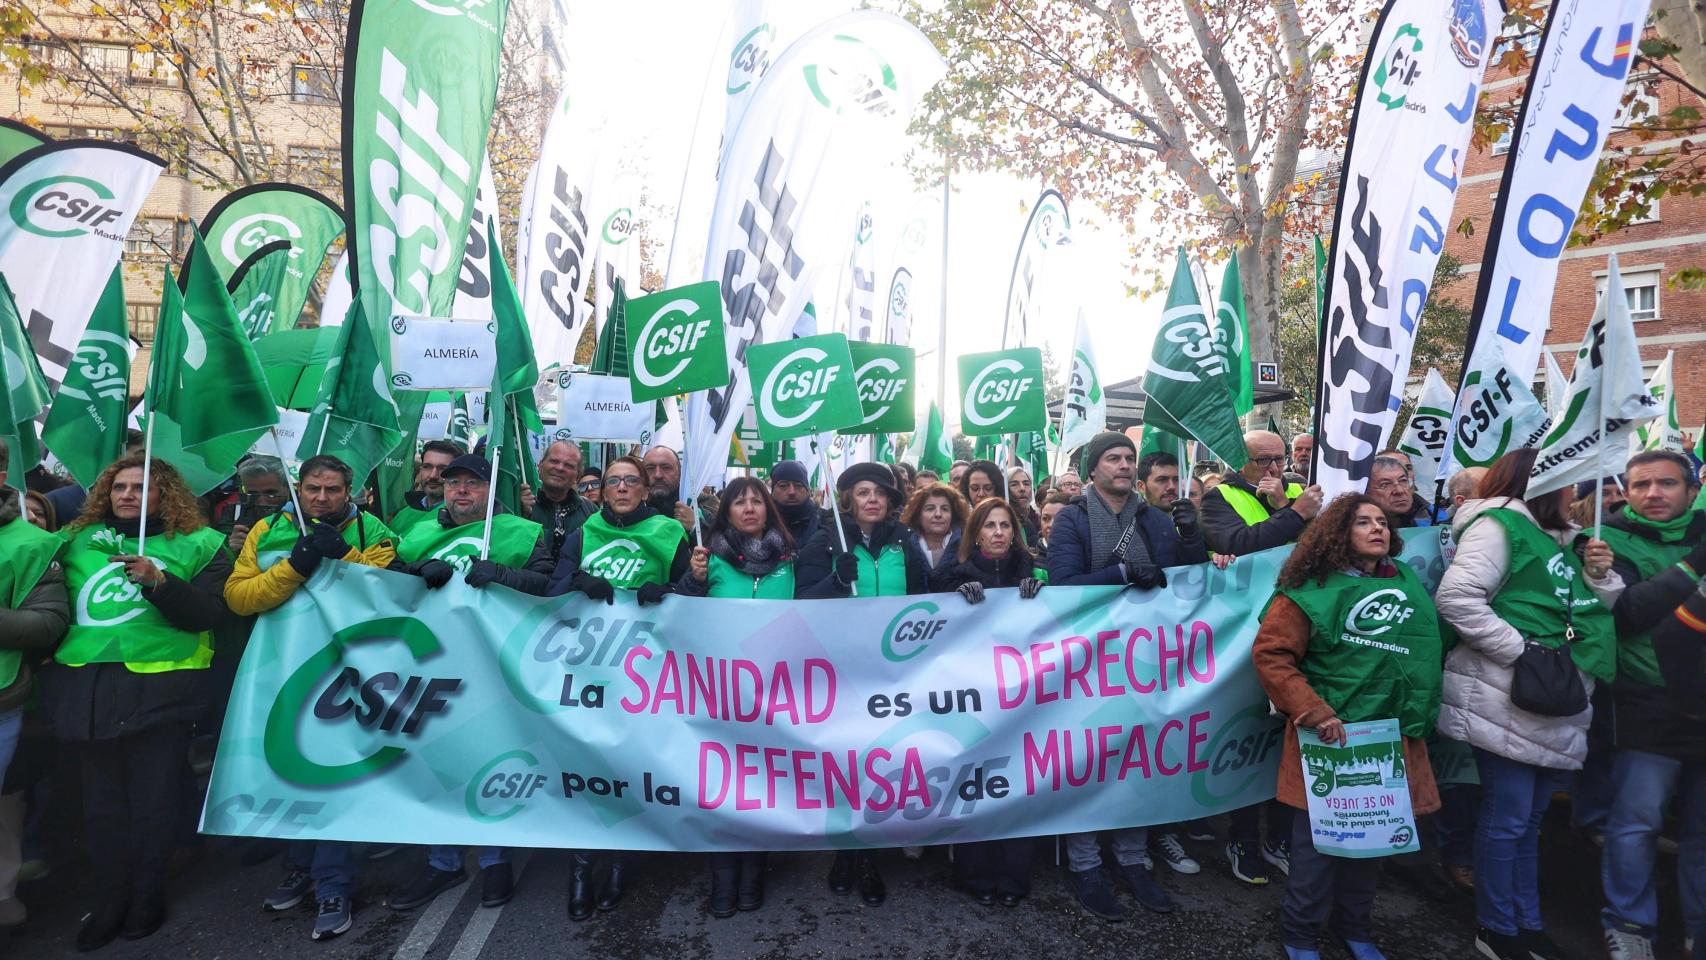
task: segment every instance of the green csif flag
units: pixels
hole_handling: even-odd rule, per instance
[[[344,212],[335,203],[312,189],[291,184],[265,183],[243,187],[221,198],[204,218],[201,229],[214,265],[228,281],[237,279],[240,268],[264,247],[283,242],[289,253],[283,265],[283,277],[277,279],[268,308],[271,330],[293,330],[329,248],[346,230]],[[234,294],[235,301],[242,312],[246,300]]]
[[[498,475],[493,479],[500,484],[497,496],[511,512],[520,512],[521,502],[519,487],[523,482],[536,492],[539,488],[537,466],[527,434],[544,432],[533,391],[541,378],[520,300],[488,223],[488,242],[493,253],[491,260],[496,356],[494,380],[487,404],[490,423],[487,453]]]
[[[296,455],[301,461],[322,454],[338,457],[352,469],[357,490],[366,485],[367,477],[405,437],[399,422],[399,411],[371,324],[365,316],[360,301],[355,302],[340,330],[334,354],[327,364],[316,401],[303,432]]]
[[[1326,282],[1326,271],[1327,257],[1325,247],[1318,233],[1314,238],[1313,278],[1316,327],[1319,335],[1325,312]]]
[[[951,468],[954,459],[951,444],[944,427],[942,415],[936,403],[932,401],[916,427],[912,441],[905,455],[907,460],[916,464],[919,470],[930,470],[945,478]]]
[[[1234,412],[1241,417],[1249,413],[1253,406],[1253,372],[1249,346],[1248,326],[1237,257],[1235,253],[1228,261],[1224,271],[1216,305],[1215,342],[1229,366],[1228,388],[1233,400]]]
[[[751,378],[760,439],[768,442],[857,426],[864,418],[847,338],[841,334],[824,334],[751,346],[745,354]]]
[[[1214,457],[1234,469],[1242,468],[1247,459],[1239,422],[1228,381],[1232,374],[1224,357],[1214,350],[1213,331],[1204,305],[1200,302],[1181,246],[1170,291],[1145,374],[1144,389],[1147,396],[1144,424],[1202,442]]]
[[[289,242],[280,240],[263,245],[230,276],[227,286],[242,326],[251,342],[275,330],[289,329],[279,322],[279,303],[289,279],[291,248]]]
[[[263,372],[230,300],[197,232],[183,267],[181,297],[168,272],[152,355],[144,405],[154,423],[153,455],[173,462],[198,494],[221,482],[264,433],[278,422],[278,412]]]
[[[122,268],[115,267],[82,337],[49,412],[42,434],[43,442],[82,486],[92,486],[101,471],[125,452],[131,346],[129,339]]]
[[[4,438],[10,454],[8,471],[16,481],[13,485],[22,490],[22,475],[40,462],[41,450],[34,420],[47,405],[49,397],[47,383],[9,287],[0,276],[0,350],[3,354],[3,387],[6,394],[6,408],[0,411],[0,437]]]

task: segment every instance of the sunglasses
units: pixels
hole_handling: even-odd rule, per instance
[[[577,488],[579,492],[591,492],[589,491],[600,489],[602,485],[601,481],[597,480],[592,480],[580,483]]]

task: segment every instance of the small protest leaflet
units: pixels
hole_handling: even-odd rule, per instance
[[[1417,851],[1420,847],[1409,792],[1403,743],[1396,718],[1345,724],[1346,740],[1344,747],[1324,744],[1310,729],[1297,729],[1312,836],[1316,849],[1323,854],[1351,858],[1370,858]]]

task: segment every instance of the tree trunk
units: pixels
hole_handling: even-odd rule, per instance
[[[1678,48],[1674,58],[1684,77],[1696,87],[1706,87],[1706,3],[1701,0],[1653,0],[1654,23],[1660,37]]]
[[[1249,353],[1251,362],[1278,362],[1280,354],[1279,319],[1278,313],[1283,254],[1283,245],[1264,242],[1265,235],[1273,224],[1265,222],[1260,229],[1252,230],[1253,242],[1237,250],[1240,275],[1243,285],[1249,331]],[[1264,429],[1271,411],[1277,417],[1270,404],[1257,404],[1245,417],[1245,429]],[[1282,387],[1298,391],[1306,385],[1281,383]]]

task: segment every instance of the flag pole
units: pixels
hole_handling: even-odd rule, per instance
[[[838,503],[836,502],[832,469],[832,459],[826,451],[822,451],[823,444],[819,444],[820,450],[820,458],[825,484],[825,492],[831,503],[831,513],[842,554],[850,553]],[[851,596],[858,597],[856,582],[850,585]]]
[[[694,511],[696,499],[685,488],[691,486],[687,454],[690,449],[688,426],[689,419],[684,409],[681,415],[681,426],[683,438],[683,448],[678,458],[681,474],[679,484],[678,495],[682,497],[681,502],[687,505],[690,511]],[[698,517],[695,511],[692,529],[695,547],[703,547],[703,535]],[[727,456],[727,451],[725,451],[725,461]]]
[[[488,494],[484,519],[480,555],[482,561],[489,559],[489,553],[498,482],[498,471],[494,465],[501,463],[501,445],[503,441],[503,432],[500,424],[488,431],[489,445],[488,443],[489,463],[493,465],[492,474],[488,483]],[[491,395],[488,391],[488,417],[494,416],[501,422],[507,398],[500,398],[495,414],[491,412]]]
[[[145,552],[147,533],[148,507],[151,479],[152,449],[152,440],[157,412],[150,412],[145,429],[144,458],[142,480],[141,500],[137,555],[146,556]]]
[[[281,441],[280,442],[275,424],[268,431],[284,472],[291,501],[295,509],[297,526],[299,534],[305,534],[308,519],[302,509],[297,490],[297,485],[290,481],[289,471]]]

